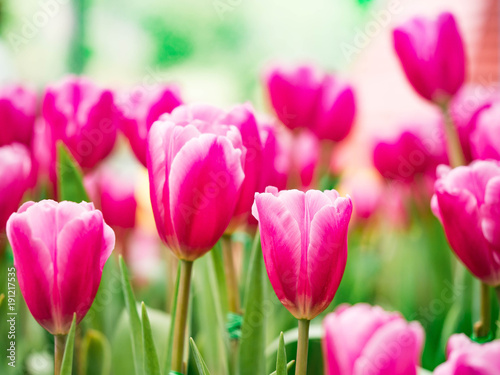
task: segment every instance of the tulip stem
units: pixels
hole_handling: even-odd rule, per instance
[[[490,294],[490,288],[486,283],[481,283],[481,303],[480,312],[481,316],[479,321],[474,325],[474,333],[477,338],[487,337],[490,332],[491,324],[491,308],[490,301],[491,303]]]
[[[457,130],[453,122],[453,120],[450,114],[449,103],[445,103],[441,108],[445,124],[446,140],[449,160],[450,164],[453,168],[467,164],[465,158]]]
[[[54,335],[54,375],[60,375],[63,358],[66,344],[67,336],[68,335]]]
[[[309,329],[310,321],[305,319],[299,319],[298,322],[298,341],[297,345],[296,368],[295,375],[307,375],[308,344],[309,340]]]
[[[180,260],[181,264],[181,267],[179,279],[179,288],[177,300],[177,305],[174,324],[174,332],[172,352],[172,370],[180,373],[184,373],[183,359],[185,339],[185,334],[187,322],[191,278],[193,262],[192,261]]]
[[[239,315],[240,312],[240,301],[238,283],[234,261],[233,254],[233,249],[231,237],[230,235],[225,235],[222,237],[223,243],[223,253],[225,272],[227,289],[228,297],[229,311]]]

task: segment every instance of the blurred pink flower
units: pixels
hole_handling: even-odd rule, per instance
[[[446,166],[439,166],[438,171],[438,179],[435,184],[435,194],[432,199],[431,207],[434,213],[442,223],[451,248],[466,267],[478,278],[485,283],[494,286],[500,285],[500,259],[498,255],[500,251],[500,164],[495,161],[477,161],[468,166],[463,166],[452,169]]]
[[[24,145],[18,143],[14,143],[0,147],[0,235],[4,231],[7,220],[11,214],[17,210],[24,194],[29,185],[30,180],[31,162],[30,154],[28,150]]]
[[[114,247],[115,237],[113,230],[103,222],[102,214],[90,203],[57,202],[50,200],[44,200],[38,203],[28,202],[21,206],[17,213],[12,214],[7,223],[7,236],[12,246],[19,285],[22,294],[30,311],[39,324],[52,334],[67,334],[75,312],[77,316],[77,324],[83,319],[92,304],[100,284],[103,268]]]
[[[325,332],[323,341],[326,375],[416,375],[424,340],[424,330],[418,322],[408,322],[398,313],[385,312],[381,307],[361,303],[353,306],[343,305],[339,306],[336,311],[327,315],[323,322]]]
[[[120,106],[122,110],[124,117],[121,123],[121,129],[128,139],[132,149],[138,160],[146,167],[146,159],[147,137],[150,128],[153,123],[158,120],[161,115],[165,113],[170,113],[173,109],[182,104],[179,91],[177,87],[172,85],[166,85],[140,90],[135,90],[128,96],[127,101]]]
[[[447,348],[447,361],[436,368],[433,375],[460,375],[464,374],[483,375],[494,375],[500,373],[500,341],[495,341],[481,345],[473,342],[464,334],[457,334],[450,337]]]
[[[208,106],[179,106],[170,115],[163,117],[151,127],[148,138],[148,166],[151,200],[157,228],[160,236],[178,258],[190,261],[197,259],[210,250],[223,235],[233,216],[238,203],[245,176],[244,171],[246,150],[242,143],[241,134],[235,126],[215,123],[220,114],[220,109]]]
[[[108,90],[103,90],[87,79],[80,77],[69,76],[63,80],[47,87],[42,104],[42,115],[48,126],[52,147],[55,147],[56,140],[62,140],[68,147],[77,161],[83,169],[91,169],[111,152],[115,143],[119,122],[121,115],[114,102],[113,93]]]
[[[474,159],[480,159],[484,160],[489,159],[500,160],[500,101],[494,101],[489,107],[484,109],[479,115],[476,122],[476,126],[470,136],[471,152]]]
[[[453,15],[445,12],[440,14],[436,19],[431,19],[420,17],[413,18],[393,30],[394,47],[406,75],[416,92],[424,98],[439,104],[444,104],[459,90],[465,80],[465,56],[463,43]]]
[[[292,152],[293,169],[298,173],[300,179],[299,184],[301,188],[306,189],[312,185],[314,179],[316,167],[320,161],[320,143],[317,137],[308,130],[302,132],[293,139]]]
[[[295,318],[311,320],[323,311],[332,301],[342,278],[347,261],[347,232],[352,210],[351,198],[341,198],[335,190],[325,191],[310,190],[305,193],[297,190],[285,190],[280,192],[274,187],[268,187],[265,193],[256,193],[253,214],[259,222],[263,255],[269,279],[278,298]]]
[[[373,168],[367,169],[358,169],[348,174],[342,179],[341,186],[341,190],[349,193],[353,201],[354,216],[359,219],[368,219],[375,213],[382,203],[382,198],[384,194],[384,185],[382,180]]]

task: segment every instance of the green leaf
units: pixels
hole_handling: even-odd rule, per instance
[[[295,363],[295,360],[291,360],[286,366],[286,372],[283,374],[287,374],[291,369]],[[279,374],[275,371],[270,374],[271,375],[277,375]]]
[[[210,372],[207,367],[205,362],[200,353],[193,339],[191,337],[190,339],[190,346],[193,353],[193,357],[200,375],[210,375]]]
[[[73,359],[74,343],[75,339],[76,321],[76,314],[75,312],[73,319],[67,339],[61,366],[61,375],[72,375]]]
[[[165,359],[165,367],[163,373],[167,373],[171,370],[172,354],[172,350],[174,334],[174,324],[171,324],[167,340]],[[171,313],[171,323],[175,322],[175,320],[177,309],[177,302],[179,290],[180,279],[181,265],[179,261],[178,268],[176,278],[176,282]]]
[[[122,285],[126,306],[129,315],[131,328],[130,332],[132,341],[132,345],[134,360],[134,365],[136,370],[136,374],[138,375],[143,373],[143,355],[142,332],[141,321],[137,311],[135,298],[131,287],[127,268],[121,255],[119,259],[121,273]]]
[[[80,354],[80,370],[79,374],[84,375],[102,375],[109,374],[111,369],[111,347],[106,337],[101,332],[91,329],[89,329],[83,339]]]
[[[63,143],[60,140],[57,145],[57,150],[58,166],[57,171],[58,183],[59,197],[61,201],[65,200],[79,203],[83,201],[90,201],[84,187],[82,173],[75,160],[72,156],[69,151]]]
[[[243,319],[241,339],[239,355],[240,361],[240,375],[247,375],[264,374],[266,365],[264,348],[265,348],[265,329],[266,311],[264,306],[265,292],[265,280],[263,264],[263,257],[260,245],[260,235],[258,231],[254,240],[248,278],[246,283],[245,302],[245,313]]]
[[[1,306],[3,301],[5,297],[5,296],[2,292],[0,295],[0,306]]]
[[[281,332],[280,335],[279,340],[279,344],[277,356],[276,367],[276,375],[287,375],[287,367],[286,350],[283,332]]]
[[[160,370],[158,357],[154,342],[149,319],[145,304],[142,301],[142,338],[143,342],[144,362],[144,373],[150,375],[160,375]]]

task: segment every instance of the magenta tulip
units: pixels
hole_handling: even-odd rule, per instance
[[[432,207],[434,214],[438,217],[442,224],[451,247],[457,256],[470,271],[474,275],[486,284],[493,286],[500,285],[500,225],[500,163],[493,161],[477,161],[468,166],[463,166],[452,169],[441,165],[438,170],[439,179],[435,182],[435,194],[432,199]]]
[[[476,122],[476,126],[470,136],[471,152],[474,159],[480,159],[484,160],[489,159],[500,160],[500,102],[496,101],[489,107],[484,109],[479,115]]]
[[[57,202],[50,200],[45,200],[37,203],[28,202],[21,206],[17,213],[12,214],[7,223],[7,235],[13,249],[15,265],[20,289],[30,311],[39,324],[54,335],[66,335],[70,328],[74,313],[76,313],[77,323],[83,319],[93,302],[99,286],[104,265],[113,250],[115,239],[114,232],[103,220],[101,212],[95,209],[92,203]]]
[[[4,231],[7,220],[12,213],[16,211],[29,184],[31,167],[31,160],[29,151],[26,147],[17,143],[0,147],[0,235]]]
[[[119,122],[121,115],[114,103],[112,91],[101,89],[85,78],[71,76],[58,83],[48,87],[43,100],[42,111],[43,118],[49,126],[51,141],[54,146],[57,140],[61,140],[66,144],[81,167],[85,169],[91,169],[111,152],[115,143]]]
[[[500,373],[500,341],[497,340],[486,344],[478,344],[471,341],[468,337],[463,334],[458,334],[450,337],[447,348],[447,361],[436,368],[433,375],[494,375]]]
[[[173,109],[182,104],[179,91],[176,86],[160,86],[141,90],[137,90],[131,93],[127,101],[121,106],[125,117],[121,123],[121,129],[128,139],[132,149],[138,160],[146,167],[146,163],[147,135],[153,123],[158,120],[161,115],[165,113],[170,113]]]
[[[347,258],[347,232],[352,210],[352,204],[349,197],[343,198],[334,190],[322,192],[315,190],[310,190],[305,193],[297,190],[285,190],[280,192],[274,187],[268,187],[265,193],[256,193],[253,214],[259,222],[263,254],[268,275],[274,290],[281,303],[298,319],[311,320],[323,311],[332,301],[343,275]]]
[[[240,133],[235,126],[218,124],[212,122],[221,114],[217,108],[206,106],[179,106],[172,114],[153,124],[149,132],[148,145],[148,167],[152,206],[159,235],[179,259],[193,261],[208,252],[223,235],[233,216],[238,203],[244,178],[245,152]]]
[[[323,341],[326,375],[416,375],[424,340],[424,330],[418,322],[408,323],[398,312],[390,313],[377,306],[370,306],[366,304],[358,304],[350,307],[346,305],[339,306],[336,311],[327,315],[323,323],[325,333]]]
[[[393,33],[394,47],[399,58],[407,78],[417,93],[427,100],[440,104],[446,103],[461,87],[465,78],[465,56],[463,43],[453,15],[449,13],[442,13],[436,19],[416,18],[410,20],[396,28]]]

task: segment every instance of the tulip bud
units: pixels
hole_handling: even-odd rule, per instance
[[[476,121],[476,127],[471,133],[470,138],[471,148],[471,152],[474,159],[480,159],[484,160],[489,159],[500,160],[500,102],[496,101],[491,104],[490,107],[484,109],[479,115]]]

